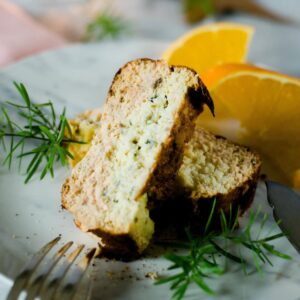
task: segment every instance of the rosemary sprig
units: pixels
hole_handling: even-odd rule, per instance
[[[187,242],[180,245],[188,250],[188,254],[183,255],[172,253],[165,255],[165,258],[173,264],[167,269],[172,270],[178,270],[178,272],[165,278],[158,279],[155,284],[170,284],[173,299],[179,300],[183,299],[187,290],[191,284],[196,284],[200,289],[209,294],[214,294],[214,290],[210,288],[204,279],[211,278],[216,278],[226,272],[226,260],[230,260],[241,265],[246,275],[248,266],[254,266],[259,273],[262,273],[262,265],[267,264],[272,266],[271,255],[279,257],[283,259],[291,259],[291,257],[277,250],[270,242],[285,236],[284,232],[267,236],[262,236],[267,219],[267,215],[263,213],[262,217],[259,209],[255,212],[250,212],[248,224],[236,232],[238,221],[238,213],[235,214],[235,219],[232,216],[231,208],[227,216],[221,209],[220,216],[221,231],[216,231],[209,230],[211,226],[216,200],[215,200],[209,217],[206,224],[204,234],[201,236],[194,237],[187,229]],[[261,219],[259,229],[255,237],[253,234],[253,225],[258,222],[259,216]],[[248,256],[252,257],[252,261],[248,261]],[[172,243],[165,243],[171,247]]]
[[[52,177],[54,176],[54,165],[55,161],[60,161],[61,165],[66,165],[67,157],[74,158],[64,145],[70,143],[84,143],[82,142],[73,140],[70,126],[65,115],[65,108],[58,117],[51,101],[40,104],[33,103],[25,87],[22,83],[13,82],[21,98],[21,103],[7,102],[0,107],[0,147],[2,146],[4,150],[7,154],[2,163],[7,164],[10,169],[14,158],[19,158],[19,168],[21,168],[21,162],[24,157],[30,157],[31,159],[26,168],[26,175],[25,182],[26,184],[41,167],[40,179],[43,179],[49,172]],[[10,117],[11,110],[15,110],[18,114],[20,123],[18,123]],[[70,138],[65,138],[66,131]],[[25,146],[29,145],[29,150]]]
[[[86,31],[86,40],[91,41],[98,41],[102,40],[106,38],[116,38],[127,32],[128,32],[128,26],[127,22],[120,17],[112,14],[108,12],[104,12],[97,15],[91,22],[87,24]]]

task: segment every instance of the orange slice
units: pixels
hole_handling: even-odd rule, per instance
[[[281,74],[249,65],[241,64],[230,64],[215,67],[202,75],[207,84],[215,104],[216,119],[212,119],[207,113],[200,116],[198,122],[215,133],[227,136],[239,143],[247,145],[256,150],[262,155],[264,168],[263,169],[271,178],[296,187],[300,187],[300,79],[294,78]]]
[[[245,61],[248,52],[248,48],[253,32],[253,27],[232,23],[215,23],[196,28],[179,38],[166,49],[162,56],[168,63],[175,65],[182,65],[187,66],[195,70],[201,75],[204,71],[221,63],[237,63]]]

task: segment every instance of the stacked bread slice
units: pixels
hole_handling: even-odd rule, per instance
[[[71,212],[78,227],[100,238],[99,242],[105,247],[119,255],[131,253],[141,253],[148,245],[154,230],[154,224],[150,217],[148,207],[154,207],[162,200],[171,197],[175,186],[177,172],[181,164],[185,145],[190,139],[194,130],[194,121],[202,110],[202,105],[207,104],[213,111],[213,103],[205,87],[195,72],[187,68],[169,66],[165,62],[146,59],[140,59],[129,63],[119,70],[114,79],[101,112],[101,119],[99,123],[91,145],[83,159],[75,166],[70,177],[66,179],[62,191],[62,205]],[[90,124],[89,120],[86,126]]]
[[[246,147],[238,145],[220,136],[215,135],[202,128],[197,125],[192,138],[185,148],[183,162],[179,169],[177,176],[177,188],[174,192],[175,200],[171,206],[180,210],[180,215],[184,215],[185,223],[197,230],[203,228],[211,211],[214,200],[216,200],[215,216],[219,219],[214,220],[219,222],[220,212],[222,209],[226,216],[232,215],[232,218],[237,215],[241,216],[252,203],[254,196],[261,165],[261,160],[258,154]]]
[[[91,140],[92,140],[96,130],[99,126],[101,119],[101,109],[98,108],[93,110],[88,110],[80,114],[77,118],[73,120],[69,120],[69,124],[72,129],[72,138],[79,141],[85,141],[85,144],[79,144],[73,143],[66,145],[68,149],[72,154],[73,158],[68,157],[68,160],[71,167],[73,167],[85,156],[89,149]],[[66,135],[69,136],[69,132],[67,130]]]

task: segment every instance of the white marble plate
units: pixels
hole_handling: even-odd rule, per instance
[[[158,57],[166,44],[155,41],[147,40],[140,41],[132,40],[117,43],[113,42],[91,45],[79,45],[33,57],[0,71],[0,102],[9,99],[13,100],[18,97],[12,84],[13,80],[24,83],[28,89],[34,101],[41,102],[51,99],[58,108],[67,107],[68,115],[73,116],[85,109],[100,106],[105,96],[114,74],[120,66],[129,60],[140,57]],[[9,172],[6,168],[0,167],[0,273],[9,278],[14,278],[25,261],[45,243],[59,234],[63,236],[63,242],[71,239],[78,243],[85,243],[91,247],[94,243],[91,239],[75,227],[69,214],[60,209],[60,187],[69,170],[65,169],[57,169],[55,179],[46,178],[42,183],[36,178],[28,185],[23,184],[24,177],[15,170]],[[300,267],[298,255],[285,238],[278,242],[278,248],[294,256],[294,260],[289,262],[274,258],[274,268],[267,268],[264,277],[255,274],[245,277],[242,272],[236,270],[218,280],[210,281],[217,291],[215,297],[208,297],[193,287],[189,293],[189,299],[251,299],[259,300],[276,299],[294,300],[299,299],[300,291]],[[154,286],[152,280],[145,277],[146,273],[153,271],[163,275],[168,264],[163,258],[156,257],[151,251],[147,257],[131,263],[109,262],[99,259],[92,268],[92,278],[94,282],[93,299],[137,300],[144,299],[169,299],[170,295],[167,286]],[[264,188],[260,186],[255,202],[261,204],[267,209]],[[4,296],[7,283],[0,278],[0,299]]]

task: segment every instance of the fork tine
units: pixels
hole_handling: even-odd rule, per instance
[[[74,262],[80,254],[84,248],[84,245],[80,245],[71,253],[70,253],[66,260],[64,260],[62,264],[58,269],[55,274],[53,279],[45,286],[44,290],[42,290],[40,294],[43,297],[41,298],[46,300],[49,299],[53,299],[60,284],[66,275],[68,271]]]
[[[54,254],[52,259],[51,259],[39,270],[37,275],[34,280],[29,286],[27,295],[26,300],[34,300],[39,294],[46,280],[50,274],[53,269],[68,250],[71,246],[72,246],[73,242],[68,242],[63,246]]]
[[[62,290],[61,299],[67,300],[68,299],[73,299],[74,296],[76,291],[77,291],[81,281],[91,262],[95,256],[96,251],[96,247],[87,253],[76,267],[69,273],[68,272],[67,281]]]
[[[58,242],[61,238],[57,237],[51,241],[40,249],[37,253],[33,255],[32,259],[29,262],[24,268],[23,271],[19,274],[15,280],[14,284],[9,293],[7,300],[17,300],[19,295],[22,291],[28,284],[32,274],[40,264],[43,259],[47,254]]]

